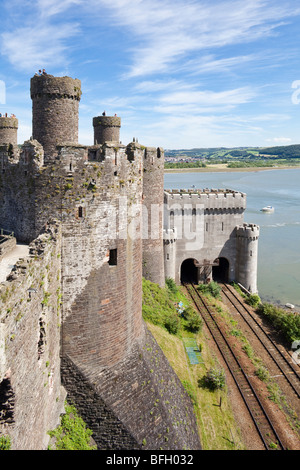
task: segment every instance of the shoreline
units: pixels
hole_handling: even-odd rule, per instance
[[[212,167],[196,168],[165,168],[163,173],[180,173],[201,172],[205,173],[210,172],[208,173],[217,172],[254,172],[270,170],[296,169],[300,169],[300,166],[286,166],[286,165],[275,167],[258,167],[236,168],[229,168],[225,166],[221,167],[216,165],[215,167],[211,166]]]

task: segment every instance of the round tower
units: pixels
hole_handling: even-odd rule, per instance
[[[17,137],[18,123],[18,119],[13,117],[0,117],[0,145],[7,144],[17,145]]]
[[[121,118],[116,116],[102,116],[95,117],[93,118],[94,136],[94,145],[100,145],[106,142],[113,142],[120,143],[120,136]]]
[[[258,249],[259,226],[252,224],[243,224],[243,226],[238,226],[236,231],[237,241],[237,281],[251,293],[257,293],[257,271]]]
[[[177,237],[175,228],[171,229],[167,229],[163,230],[164,257],[164,274],[166,279],[171,278],[175,280],[176,274],[175,275],[176,265],[176,241]]]
[[[79,103],[81,96],[81,81],[77,79],[73,79],[69,77],[56,77],[46,74],[47,75],[35,76],[31,79],[31,96],[33,108],[32,123],[32,136],[44,147],[45,162],[53,160],[57,153],[56,146],[63,143],[74,144],[78,144],[78,117]]]
[[[164,192],[164,154],[163,149],[146,147],[145,152],[143,174],[143,267],[143,276],[147,279],[164,287],[165,282],[164,265],[163,228]]]

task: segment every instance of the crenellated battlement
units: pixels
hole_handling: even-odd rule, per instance
[[[164,229],[163,232],[163,237],[164,243],[171,243],[176,241],[177,237],[177,232],[175,228],[171,229]]]
[[[236,236],[239,238],[245,238],[253,240],[258,240],[259,236],[260,229],[258,225],[254,224],[248,224],[246,223],[241,226],[238,226],[236,230]]]
[[[109,116],[101,115],[103,116],[93,117],[94,137],[94,145],[100,144],[104,144],[106,142],[111,142],[120,143],[120,136],[121,118],[116,116]]]
[[[0,119],[0,146],[6,144],[17,145],[18,118],[13,117],[1,116]]]
[[[81,95],[81,81],[77,79],[73,79],[70,77],[56,77],[52,75],[46,74],[44,75],[37,76],[32,77],[31,82],[30,94],[32,100],[46,96],[52,99],[62,98],[80,101]]]
[[[205,190],[200,189],[198,190],[165,190],[164,195],[165,203],[169,206],[176,206],[184,208],[185,205],[190,205],[194,207],[198,205],[203,205],[206,211],[215,210],[224,210],[228,209],[245,210],[246,206],[246,196],[244,193],[228,189],[224,190],[205,189]]]
[[[5,128],[7,128],[18,129],[18,119],[14,117],[2,116],[0,116],[0,129]]]

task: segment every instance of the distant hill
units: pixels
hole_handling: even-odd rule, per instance
[[[290,158],[300,158],[300,145],[291,145],[289,146],[281,146],[265,148],[260,149],[259,152],[260,155],[269,155],[276,156],[279,158],[289,159]]]
[[[225,160],[241,160],[269,158],[276,159],[287,159],[300,158],[300,145],[291,145],[287,146],[263,147],[243,147],[227,148],[223,147],[211,148],[176,149],[165,149],[165,156],[169,158],[175,158],[179,160],[190,159],[195,159],[218,160],[218,159]]]

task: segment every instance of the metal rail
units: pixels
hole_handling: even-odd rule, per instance
[[[299,399],[300,397],[300,377],[297,371],[293,365],[289,356],[289,360],[280,350],[277,345],[269,336],[265,331],[249,309],[243,303],[237,296],[232,288],[226,284],[222,284],[222,292],[228,300],[234,307],[252,331],[253,333],[260,342],[277,367],[292,389]]]
[[[283,450],[285,449],[269,417],[244,370],[243,369],[229,343],[219,327],[210,309],[205,300],[193,284],[183,283],[186,289],[214,339],[219,350],[237,386],[266,450],[270,450],[274,447],[270,444],[277,443],[277,449]]]

